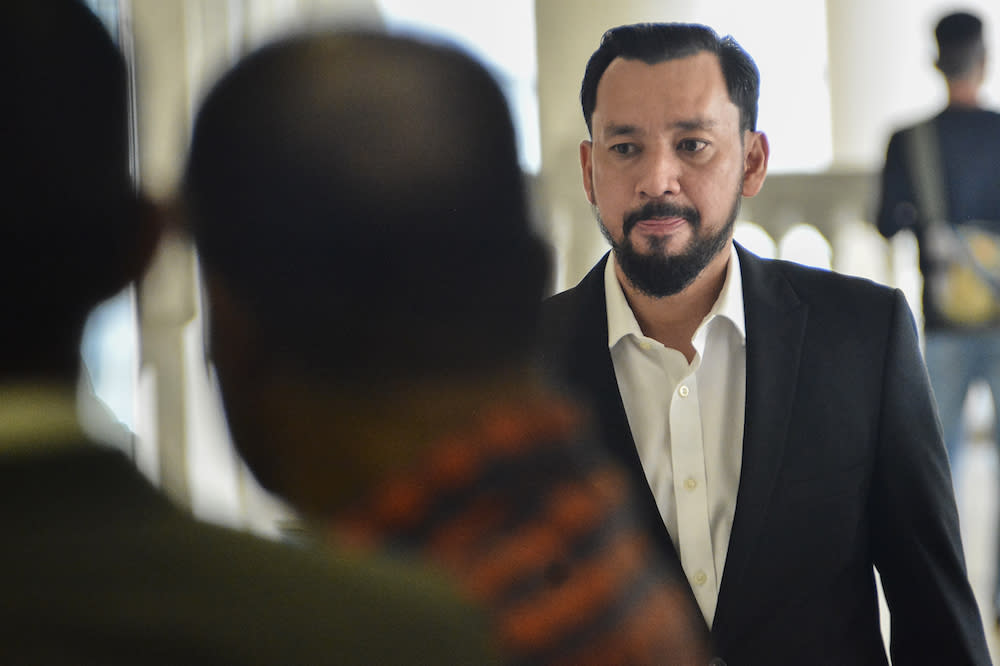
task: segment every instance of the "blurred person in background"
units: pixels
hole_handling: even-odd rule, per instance
[[[549,255],[533,230],[507,102],[490,74],[475,60],[449,47],[369,32],[300,35],[266,46],[239,63],[213,87],[198,111],[184,182],[185,203],[206,283],[210,346],[233,439],[264,487],[285,498],[333,545],[423,561],[453,577],[488,609],[505,657],[518,664],[707,664],[711,656],[691,599],[675,572],[660,563],[634,521],[625,479],[586,438],[584,414],[544,384],[533,363],[538,312],[549,274]]]
[[[88,312],[100,301],[140,278],[158,240],[159,222],[153,207],[136,192],[129,170],[128,93],[125,62],[96,16],[75,0],[10,0],[0,11],[0,53],[7,72],[4,104],[0,105],[0,133],[8,168],[0,187],[0,268],[6,288],[4,324],[0,329],[0,516],[5,544],[0,560],[0,664],[226,664],[259,665],[491,663],[493,653],[479,615],[452,587],[419,569],[298,549],[197,522],[154,489],[120,451],[84,436],[76,417],[75,395],[80,362],[80,336]]]
[[[755,256],[732,239],[742,197],[756,196],[765,182],[769,153],[767,138],[756,126],[760,76],[754,61],[736,41],[700,24],[623,25],[606,32],[586,67],[581,88],[582,112],[590,135],[580,145],[583,190],[612,249],[576,286],[547,300],[543,312],[544,357],[556,376],[597,412],[600,437],[643,498],[647,528],[665,556],[682,567],[721,658],[732,664],[886,664],[873,565],[880,573],[891,617],[891,659],[896,664],[989,664],[989,656],[979,613],[966,575],[955,502],[913,318],[901,292],[863,280]]]
[[[994,420],[1000,415],[1000,242],[1000,113],[984,108],[979,101],[987,60],[981,19],[971,13],[957,12],[941,17],[934,30],[939,55],[935,64],[947,84],[948,106],[932,117],[894,132],[890,139],[882,172],[877,224],[881,233],[888,238],[905,229],[915,233],[923,282],[922,300],[926,361],[939,412],[957,493],[961,494],[960,469],[963,447],[972,434],[965,429],[964,405],[972,383],[983,380],[990,388]],[[1000,577],[991,602],[996,623],[1000,623]]]

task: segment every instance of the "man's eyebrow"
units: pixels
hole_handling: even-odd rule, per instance
[[[622,136],[629,136],[638,134],[639,130],[635,125],[625,124],[611,124],[604,127],[602,132],[605,137],[610,138]]]
[[[694,118],[692,119],[680,120],[672,124],[674,128],[686,131],[703,130],[711,130],[718,126],[719,123],[715,120],[704,118]]]
[[[719,122],[713,119],[701,117],[679,120],[672,123],[671,128],[683,131],[705,131],[712,130],[718,127]],[[613,123],[605,126],[602,130],[602,133],[605,138],[611,138],[623,136],[633,136],[643,133],[637,126],[630,124],[621,124]]]

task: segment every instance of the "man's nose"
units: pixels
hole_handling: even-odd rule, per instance
[[[663,145],[648,149],[640,178],[637,184],[638,193],[641,197],[655,199],[679,193],[680,189],[679,181],[682,168],[682,163],[672,146]]]

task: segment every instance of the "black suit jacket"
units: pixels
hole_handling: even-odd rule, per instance
[[[196,521],[167,501],[117,452],[84,443],[73,449],[0,456],[0,520],[4,544],[0,554],[0,664],[41,666],[194,665],[449,664],[494,663],[482,613],[467,606],[450,587],[423,570],[283,545]]]
[[[735,515],[712,633],[717,653],[729,664],[885,664],[886,658],[880,632],[873,564],[878,568],[892,616],[891,651],[895,664],[990,664],[980,616],[966,575],[948,463],[911,313],[901,292],[860,279],[755,256],[737,245],[742,270],[747,338],[747,381],[743,459]],[[593,407],[597,429],[609,449],[626,466],[645,501],[646,518],[668,557],[678,560],[641,467],[621,399],[608,347],[604,279],[605,256],[576,287],[548,299],[544,305],[542,359],[559,383]]]

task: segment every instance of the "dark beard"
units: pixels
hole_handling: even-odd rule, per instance
[[[702,225],[700,215],[697,210],[666,203],[649,203],[627,215],[623,224],[623,239],[619,243],[613,239],[595,207],[594,211],[603,234],[611,245],[619,265],[626,277],[637,290],[650,297],[660,298],[677,294],[690,285],[704,269],[728,244],[740,209],[741,198],[738,192],[728,219],[716,234],[704,237],[698,234]],[[650,242],[650,252],[646,254],[638,252],[631,240],[630,233],[638,221],[653,217],[682,217],[692,226],[693,238],[690,244],[681,254],[671,257],[662,253],[667,239],[655,236]]]

